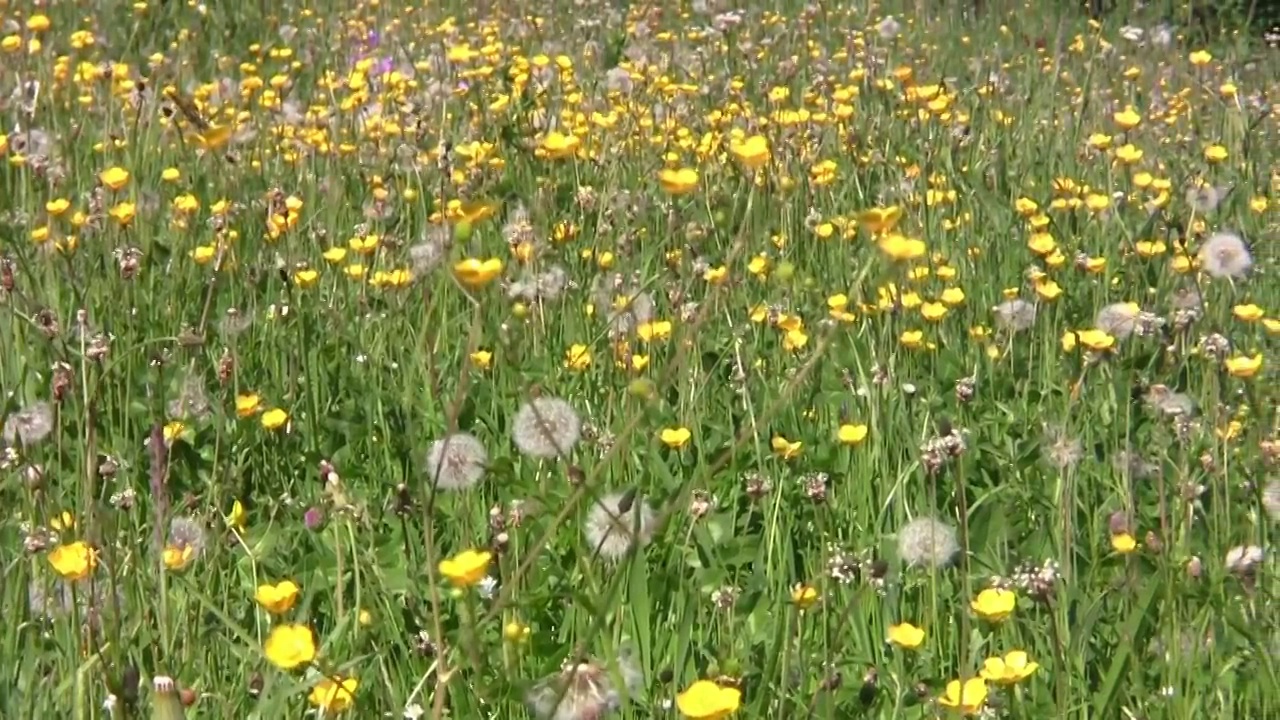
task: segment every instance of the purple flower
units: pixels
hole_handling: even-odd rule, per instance
[[[309,530],[318,530],[324,522],[325,518],[324,512],[320,507],[312,506],[304,513],[304,526]]]

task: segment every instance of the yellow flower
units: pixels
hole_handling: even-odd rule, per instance
[[[858,226],[866,228],[872,234],[879,234],[889,232],[896,226],[902,215],[902,208],[897,206],[871,208],[863,211],[857,217]]]
[[[730,144],[730,152],[741,164],[749,169],[755,170],[767,164],[771,157],[768,140],[763,135],[754,135],[742,140],[733,140]]]
[[[299,595],[300,589],[293,581],[286,580],[275,584],[263,584],[258,587],[255,594],[255,601],[270,613],[278,615],[289,611],[295,604]]]
[[[187,425],[180,421],[172,421],[164,425],[162,435],[166,443],[171,444],[179,440],[186,439],[189,434]]]
[[[1189,60],[1192,65],[1198,67],[1204,66],[1208,64],[1212,61],[1213,57],[1211,53],[1205,50],[1198,50],[1190,53]]]
[[[909,330],[901,333],[899,341],[903,346],[912,349],[921,347],[924,343],[924,335],[922,331],[918,330]]]
[[[247,418],[252,416],[260,410],[261,402],[260,396],[256,393],[246,393],[242,394],[238,394],[235,399],[235,407],[236,415],[240,418]]]
[[[582,344],[574,344],[565,353],[564,367],[578,371],[586,370],[591,364],[592,360],[592,355],[589,347]]]
[[[837,437],[840,443],[847,445],[855,445],[864,441],[868,434],[868,426],[864,424],[843,424],[838,428]]]
[[[947,307],[942,302],[924,302],[920,307],[921,314],[927,321],[938,321],[944,318],[949,312]]]
[[[1121,130],[1126,131],[1130,130],[1138,126],[1142,121],[1142,116],[1133,107],[1128,107],[1124,110],[1113,114],[1113,119],[1116,124]]]
[[[642,340],[648,342],[655,340],[664,340],[670,337],[674,325],[669,321],[664,321],[660,320],[643,323],[637,326],[636,331],[638,337]]]
[[[335,246],[325,251],[322,256],[325,261],[331,264],[336,264],[340,263],[345,259],[347,252],[346,248]]]
[[[792,589],[791,594],[792,600],[800,609],[807,609],[816,603],[819,598],[819,593],[813,586],[802,583],[797,583]]]
[[[478,350],[470,354],[469,358],[474,367],[481,370],[488,370],[491,366],[493,357],[492,352],[485,350]]]
[[[1044,256],[1052,254],[1057,248],[1056,242],[1051,234],[1043,232],[1037,232],[1032,234],[1028,240],[1028,248],[1037,255]]]
[[[264,643],[264,654],[271,663],[284,670],[292,670],[310,663],[315,659],[317,651],[313,632],[308,626],[297,624],[285,624],[275,626]]]
[[[893,624],[888,629],[887,641],[893,645],[907,649],[914,649],[921,645],[925,637],[925,631],[909,623]]]
[[[115,205],[108,210],[108,215],[112,217],[120,226],[126,226],[130,224],[136,216],[136,205],[131,202],[122,202]]]
[[[708,680],[699,680],[677,695],[676,706],[682,716],[695,720],[717,720],[724,718],[737,711],[741,702],[741,692],[735,688],[722,687]]]
[[[1111,546],[1118,554],[1128,554],[1134,552],[1137,548],[1137,543],[1136,539],[1131,533],[1125,532],[1111,534],[1110,542]]]
[[[528,640],[531,634],[531,627],[516,620],[512,620],[504,625],[503,630],[503,634],[504,640],[513,643],[522,643]]]
[[[660,433],[660,440],[667,446],[674,449],[680,449],[686,446],[691,438],[691,431],[685,427],[677,427],[675,428],[665,428]]]
[[[113,191],[117,191],[125,187],[128,183],[130,179],[130,172],[118,166],[114,166],[102,171],[99,175],[99,179],[102,185]]]
[[[581,142],[577,136],[564,134],[554,131],[547,134],[539,148],[548,159],[559,159],[573,156],[577,151]]]
[[[178,546],[176,545],[167,545],[162,552],[162,560],[165,568],[176,573],[186,569],[195,557],[195,548],[189,545]]]
[[[76,525],[75,516],[69,511],[63,511],[49,519],[49,527],[54,530],[60,532],[69,532],[75,529]]]
[[[313,269],[300,269],[295,272],[293,276],[294,284],[301,288],[308,288],[313,286],[317,283],[319,276],[318,272]]]
[[[1216,163],[1221,162],[1227,159],[1229,155],[1228,150],[1221,145],[1214,144],[1207,146],[1204,150],[1204,156],[1206,160],[1211,163]]]
[[[284,426],[289,420],[289,415],[285,410],[278,408],[274,408],[263,413],[260,419],[262,427],[271,431],[277,430]]]
[[[34,33],[42,33],[48,31],[51,26],[51,22],[47,15],[41,14],[36,14],[27,18],[25,25],[28,30]]]
[[[233,529],[239,532],[243,532],[246,526],[247,518],[247,513],[243,503],[239,500],[235,500],[230,514],[227,518],[228,525]]]
[[[1234,316],[1238,319],[1247,322],[1252,322],[1261,319],[1265,316],[1265,312],[1260,306],[1251,303],[1249,304],[1242,304],[1234,306],[1232,310]]]
[[[487,575],[488,569],[492,556],[490,552],[484,551],[466,550],[450,558],[440,561],[438,568],[439,572],[456,587],[468,587],[477,583]]]
[[[1003,658],[995,656],[986,659],[980,673],[983,678],[989,681],[1001,684],[1013,684],[1024,680],[1036,671],[1039,667],[1038,663],[1030,661],[1026,652],[1021,650],[1008,652]]]
[[[1093,351],[1103,351],[1112,348],[1116,342],[1113,336],[1102,330],[1093,329],[1077,332],[1077,338],[1080,344]]]
[[[798,456],[801,452],[803,444],[801,441],[790,442],[784,436],[776,435],[771,439],[771,447],[773,451],[784,459],[788,460]]]
[[[919,259],[927,253],[927,247],[923,240],[906,237],[896,233],[885,234],[878,243],[880,250],[894,261],[903,261]]]
[[[985,680],[979,676],[965,681],[955,680],[948,682],[944,695],[939,698],[939,704],[950,709],[969,715],[975,715],[981,711],[987,699],[988,691]]]
[[[682,168],[678,169],[665,169],[660,172],[658,178],[660,184],[665,191],[674,195],[680,195],[689,193],[697,189],[699,181],[699,174],[697,170],[692,168]]]
[[[1257,353],[1251,357],[1239,355],[1226,359],[1224,364],[1227,371],[1231,376],[1244,379],[1253,377],[1263,365],[1263,354]]]
[[[977,597],[971,603],[971,607],[978,616],[989,621],[998,622],[1008,617],[1014,610],[1016,606],[1016,594],[1011,591],[998,588],[989,588],[980,592]]]
[[[46,558],[57,573],[64,579],[74,581],[84,579],[97,567],[97,552],[82,540],[68,544],[60,545],[52,550]]]
[[[309,695],[309,701],[314,705],[323,710],[324,716],[339,713],[349,708],[354,700],[354,694],[358,686],[358,680],[353,677],[332,676],[324,678],[314,687]]]
[[[482,260],[475,258],[468,258],[456,264],[453,271],[461,283],[472,288],[479,288],[489,283],[503,271],[503,262],[497,258],[490,258],[486,260]]]
[[[1144,151],[1130,143],[1116,149],[1115,154],[1116,159],[1122,163],[1127,165],[1131,165],[1140,161],[1144,155]]]

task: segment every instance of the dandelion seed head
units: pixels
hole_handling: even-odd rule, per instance
[[[48,402],[40,401],[16,411],[5,420],[2,435],[5,443],[11,445],[18,444],[29,447],[37,444],[48,437],[54,429],[54,409]]]
[[[189,517],[176,517],[170,522],[169,535],[169,545],[182,550],[191,549],[193,559],[198,558],[203,552],[206,547],[207,535],[204,525],[196,519]]]
[[[582,430],[581,420],[570,404],[564,400],[553,397],[538,397],[522,405],[515,415],[512,425],[512,437],[519,451],[530,458],[551,459],[568,454],[580,439]]]
[[[1095,317],[1095,327],[1113,336],[1118,340],[1122,340],[1133,334],[1138,327],[1138,319],[1142,309],[1135,303],[1120,302],[1109,304],[1100,309]]]
[[[898,554],[907,565],[942,568],[951,564],[960,551],[954,527],[935,518],[926,516],[914,519],[901,528],[898,533]]]
[[[1008,331],[1018,332],[1030,329],[1035,323],[1037,312],[1035,305],[1022,299],[1015,298],[1002,303],[993,308],[996,326]]]
[[[600,498],[588,513],[584,527],[584,534],[593,552],[598,552],[599,556],[608,561],[621,560],[633,546],[647,544],[651,538],[656,518],[653,509],[642,499],[636,499],[632,493],[615,493]]]
[[[488,458],[488,454],[483,444],[475,437],[466,433],[456,433],[434,441],[427,452],[425,473],[439,490],[465,490],[477,484],[484,476]]]
[[[1220,232],[1212,234],[1200,248],[1199,257],[1201,268],[1209,275],[1216,278],[1242,278],[1247,275],[1253,264],[1253,259],[1249,247],[1242,237],[1237,234],[1229,232]]]

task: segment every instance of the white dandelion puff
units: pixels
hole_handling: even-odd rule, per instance
[[[471,488],[480,481],[485,474],[488,454],[483,444],[475,437],[466,433],[455,433],[433,442],[428,450],[426,462],[426,473],[436,488],[444,490],[461,490]]]
[[[1118,340],[1122,340],[1133,334],[1138,326],[1138,321],[1141,309],[1138,304],[1130,302],[1110,303],[1099,310],[1095,318],[1095,327],[1113,336]]]
[[[953,561],[960,551],[956,536],[956,531],[952,526],[933,517],[919,517],[906,524],[898,533],[898,547],[899,555],[908,566],[946,567]]]
[[[651,540],[656,518],[654,511],[644,500],[636,498],[633,492],[610,494],[598,500],[588,514],[584,527],[584,534],[594,553],[607,560],[614,561],[622,559],[633,546],[643,546]]]
[[[512,424],[512,437],[519,451],[527,456],[544,459],[551,459],[568,454],[581,437],[581,420],[570,404],[564,400],[553,397],[540,397],[527,402],[517,411]]]
[[[1254,263],[1248,244],[1238,234],[1227,232],[1219,232],[1213,234],[1201,247],[1199,251],[1200,266],[1209,275],[1216,278],[1244,278]]]

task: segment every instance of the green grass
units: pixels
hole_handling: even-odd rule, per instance
[[[6,626],[0,630],[0,718],[181,718],[155,677],[190,691],[189,718],[301,718],[326,676],[359,680],[347,717],[523,718],[567,695],[556,718],[593,719],[589,701],[615,700],[617,718],[680,717],[675,698],[702,678],[741,691],[737,718],[936,717],[949,680],[974,678],[988,659],[1023,650],[1039,668],[1014,685],[988,684],[983,713],[1004,717],[1270,717],[1279,704],[1272,540],[1278,509],[1276,215],[1276,58],[1245,35],[1159,45],[1156,16],[1134,15],[1144,41],[1125,39],[1119,16],[1092,27],[1072,8],[992,4],[977,22],[940,6],[855,11],[753,8],[735,23],[662,4],[552,3],[535,22],[504,11],[334,3],[307,13],[292,3],[229,9],[176,3],[53,4],[44,30],[25,7],[5,9],[0,149],[0,384],[6,447],[0,473]],[[581,418],[581,439],[559,458],[533,458],[512,442],[555,418],[518,421],[519,408],[538,396],[564,398]],[[432,443],[459,431],[485,446],[484,479],[467,490],[433,490]],[[263,650],[273,626],[310,626],[319,654],[306,668],[278,669]],[[453,588],[439,563],[468,549],[493,551],[486,584]],[[1225,231],[1249,241],[1253,268],[1229,278],[1201,251]],[[924,516],[940,519],[959,550],[937,568],[907,527]],[[998,622],[970,604],[993,585],[1014,589],[1017,609]],[[298,599],[277,616],[254,600],[259,586],[292,580]],[[97,565],[79,581],[59,577],[77,541],[95,549]],[[466,258],[502,260],[501,274],[474,288],[456,267]],[[697,169],[697,186],[671,195],[658,179],[662,169]],[[577,152],[559,160],[547,133],[586,128]],[[1014,296],[1036,306],[1024,331],[1002,324]],[[591,662],[568,689],[543,682],[570,661]],[[399,77],[352,71],[363,52],[398,67]],[[925,630],[914,650],[886,642],[898,622]],[[758,133],[771,151],[758,171],[738,143]],[[874,209],[894,207],[898,236],[874,236]],[[1264,558],[1246,572],[1230,559],[1252,545]],[[612,543],[586,531],[620,512]],[[1211,203],[1187,193],[1199,180],[1220,191]],[[1143,121],[1127,131],[1114,116],[1132,105]],[[1179,296],[1201,306],[1186,325],[1176,311]],[[522,211],[528,248],[507,242]],[[896,39],[880,35],[888,14],[901,24]]]

